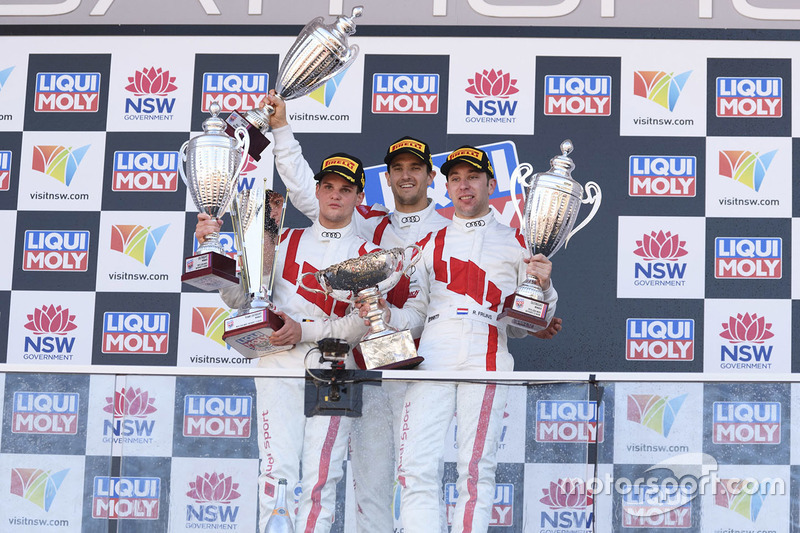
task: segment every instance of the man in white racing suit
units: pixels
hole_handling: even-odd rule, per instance
[[[320,294],[308,291],[300,286],[300,276],[378,249],[358,236],[352,222],[354,208],[363,201],[364,171],[360,159],[340,152],[324,159],[320,172],[312,177],[316,182],[315,198],[318,205],[319,217],[310,228],[287,230],[282,234],[278,254],[273,300],[285,325],[270,337],[273,345],[294,345],[290,350],[265,356],[259,360],[259,368],[296,369],[304,367],[304,357],[317,341],[326,337],[342,338],[352,344],[359,340],[365,329],[362,321],[346,304]],[[336,496],[336,483],[341,479],[352,418],[336,416],[304,417],[304,380],[288,378],[260,378],[255,380],[257,392],[257,421],[260,458],[259,494],[259,530],[263,532],[275,503],[279,478],[287,478],[289,487],[294,487],[300,480],[302,490],[295,522],[295,532],[329,532],[333,521]],[[220,291],[224,301],[232,308],[239,308],[247,299],[240,285]],[[196,233],[199,240],[222,225],[200,213]],[[305,276],[305,286],[320,288],[313,276]],[[302,462],[302,480],[299,474]]]
[[[455,215],[451,224],[425,238],[416,274],[421,288],[418,298],[410,299],[404,309],[391,309],[391,324],[410,323],[410,313],[424,314],[425,325],[418,351],[425,359],[419,368],[440,371],[512,371],[515,363],[507,348],[507,335],[524,336],[528,332],[500,323],[497,318],[505,300],[529,274],[536,276],[544,290],[545,299],[549,304],[546,320],[550,322],[555,311],[557,294],[550,280],[551,264],[541,253],[529,258],[520,232],[500,224],[489,208],[489,197],[497,186],[487,153],[467,145],[451,153],[441,168],[447,179],[447,189],[454,206]],[[398,481],[402,488],[401,517],[405,533],[427,533],[439,517],[438,495],[442,484],[437,469],[443,458],[445,435],[455,413],[458,426],[457,497],[451,532],[485,532],[489,525],[495,485],[496,456],[508,386],[478,383],[451,383],[426,381],[408,384],[399,437]]]

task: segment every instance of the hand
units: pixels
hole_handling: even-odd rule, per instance
[[[205,240],[206,236],[212,233],[219,232],[223,224],[223,220],[214,220],[210,215],[203,213],[197,213],[198,222],[195,231],[195,237],[197,238],[198,242],[202,244]]]
[[[531,335],[541,339],[547,340],[552,338],[559,333],[562,328],[562,318],[554,317],[547,326],[546,328],[537,332],[531,334]]]
[[[286,114],[286,106],[285,102],[282,98],[278,97],[274,89],[271,89],[264,102],[272,106],[275,112],[270,116],[269,120],[270,128],[275,129],[288,125]]]
[[[270,343],[275,346],[293,345],[300,342],[302,335],[301,325],[283,312],[277,311],[276,313],[280,318],[284,320],[284,326],[273,333],[270,337]]]
[[[366,325],[370,325],[370,321],[366,317],[370,309],[370,305],[362,299],[360,299],[355,302],[354,307],[358,312],[360,317],[365,318],[364,323]],[[383,320],[388,323],[391,317],[391,311],[386,300],[383,298],[378,299],[378,308],[383,310]]]
[[[536,277],[542,289],[546,290],[550,288],[550,280],[552,269],[552,264],[549,259],[542,254],[537,254],[529,258],[525,258],[524,261],[527,265],[526,271],[529,276]]]

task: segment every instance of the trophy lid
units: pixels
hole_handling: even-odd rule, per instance
[[[338,17],[335,23],[329,27],[330,31],[337,33],[340,39],[344,40],[346,35],[353,35],[356,30],[356,25],[353,19],[362,16],[363,12],[363,6],[357,6],[353,8],[349,17],[343,15]]]
[[[549,173],[570,178],[572,180],[571,171],[575,169],[575,164],[568,155],[572,152],[574,147],[572,142],[570,139],[566,139],[561,143],[560,148],[563,153],[551,159],[551,168]]]
[[[211,134],[217,134],[224,133],[226,128],[226,122],[218,116],[221,110],[221,106],[214,100],[209,107],[209,111],[212,116],[205,120],[202,125],[204,132]]]

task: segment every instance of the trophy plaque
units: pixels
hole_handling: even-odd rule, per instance
[[[599,208],[602,198],[600,187],[594,182],[587,182],[585,187],[586,195],[584,199],[584,188],[572,178],[571,172],[576,167],[568,155],[574,150],[571,140],[564,140],[560,146],[562,154],[552,158],[549,172],[533,174],[531,164],[521,163],[511,175],[511,196],[528,251],[533,255],[540,253],[550,258],[593,218]],[[535,277],[530,276],[517,288],[516,293],[507,298],[503,311],[497,317],[512,325],[534,333],[547,325],[546,316],[548,305],[544,300],[543,291]],[[592,204],[592,209],[585,219],[573,229],[581,204]],[[516,194],[517,182],[522,183],[525,193],[524,214],[520,209]]]
[[[181,164],[177,167],[197,209],[217,220],[223,216],[230,203],[249,148],[249,139],[245,130],[238,127],[233,138],[225,133],[225,122],[219,117],[220,105],[214,101],[210,106],[211,116],[203,122],[204,133],[191,139],[183,144],[180,150]],[[219,233],[215,232],[206,236],[193,255],[185,259],[185,272],[181,278],[183,282],[207,291],[238,284],[235,261],[226,255],[219,239]]]
[[[413,245],[406,248],[395,248],[387,250],[380,250],[341,262],[315,273],[309,272],[300,277],[300,283],[303,288],[312,292],[321,293],[343,302],[353,304],[358,300],[368,303],[369,307],[366,318],[370,322],[369,330],[362,338],[359,344],[364,370],[403,369],[414,368],[425,359],[417,354],[412,335],[409,330],[399,331],[385,323],[383,319],[384,311],[377,306],[381,296],[391,290],[421,257],[419,246]],[[412,260],[404,267],[406,249],[412,249],[417,251]],[[306,286],[305,279],[312,275],[322,289]]]

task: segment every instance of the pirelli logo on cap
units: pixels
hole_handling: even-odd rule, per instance
[[[358,166],[356,162],[350,159],[346,158],[338,157],[328,159],[323,163],[322,170],[324,170],[332,166],[342,166],[348,169],[353,172],[355,172]]]
[[[412,139],[406,139],[397,142],[392,145],[389,149],[390,153],[403,148],[412,148],[424,153],[425,151],[425,145],[422,143]]]
[[[481,151],[469,148],[461,148],[451,153],[447,160],[451,160],[460,157],[471,157],[475,159],[481,161],[483,153]]]

